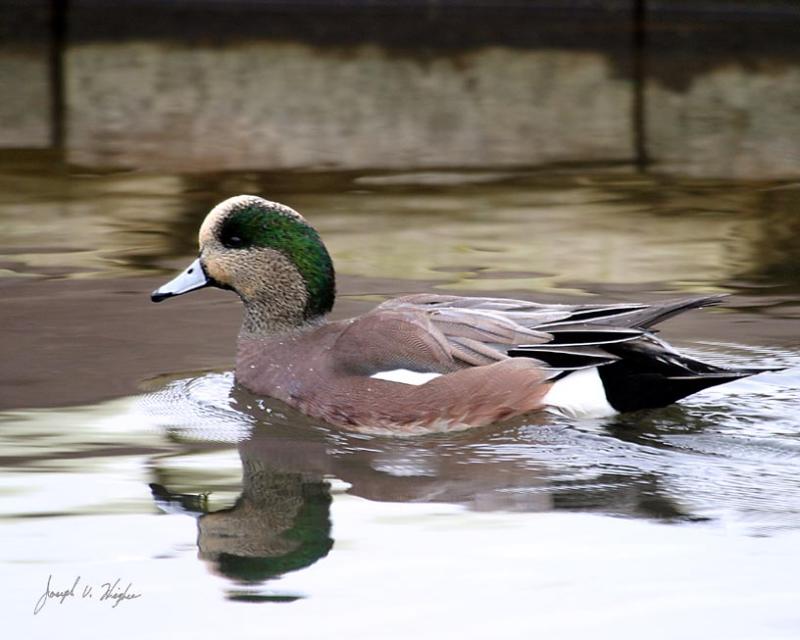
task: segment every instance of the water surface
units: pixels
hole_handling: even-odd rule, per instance
[[[800,630],[800,480],[800,367],[797,184],[683,181],[636,174],[624,167],[557,167],[530,172],[201,174],[79,173],[44,155],[0,159],[0,286],[4,291],[0,407],[0,518],[6,623],[16,635],[45,638],[80,626],[122,637],[209,637],[234,630],[237,637],[516,637],[795,638]],[[549,414],[469,432],[404,439],[345,434],[235,387],[230,373],[240,308],[229,293],[208,290],[155,307],[147,293],[194,257],[198,224],[212,204],[235,193],[254,193],[291,204],[317,225],[337,264],[340,294],[335,317],[357,314],[389,295],[423,291],[477,293],[553,301],[650,300],[690,293],[730,292],[729,304],[669,321],[662,335],[695,354],[719,363],[788,367],[785,371],[717,387],[670,408],[600,420],[572,421]],[[52,599],[32,614],[49,578],[54,591],[79,586],[62,604]],[[130,600],[101,599],[104,590],[126,590]]]

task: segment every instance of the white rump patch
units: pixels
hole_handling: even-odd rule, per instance
[[[420,372],[400,368],[402,369],[398,369],[378,372],[370,376],[371,378],[384,380],[419,386],[443,374],[438,373]]]
[[[556,381],[543,399],[544,404],[557,410],[561,413],[573,418],[596,417],[607,417],[618,413],[608,402],[602,382],[596,367],[573,372]]]

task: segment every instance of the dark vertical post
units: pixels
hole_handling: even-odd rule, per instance
[[[645,171],[649,163],[646,140],[646,104],[645,95],[647,43],[647,14],[646,0],[634,0],[633,5],[632,28],[633,85],[633,125],[634,157],[637,170],[641,172]]]
[[[56,149],[63,149],[65,132],[64,119],[64,66],[63,61],[66,37],[67,12],[68,6],[67,0],[50,0],[50,27],[51,37],[49,66],[50,70],[51,104],[51,146]]]

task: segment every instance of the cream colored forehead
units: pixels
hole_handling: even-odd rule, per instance
[[[233,211],[241,207],[254,204],[259,204],[266,208],[279,210],[302,220],[302,216],[291,208],[279,203],[268,201],[257,196],[247,195],[240,195],[229,198],[215,206],[207,215],[200,227],[199,234],[199,242],[201,246],[215,241],[223,220]]]

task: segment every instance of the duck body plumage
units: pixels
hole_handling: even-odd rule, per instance
[[[655,304],[579,305],[546,305],[520,300],[422,294],[389,300],[362,316],[268,337],[239,337],[236,380],[253,393],[277,398],[313,417],[344,428],[383,433],[422,433],[482,426],[546,408],[577,417],[607,416],[622,411],[665,406],[704,388],[741,378],[758,371],[725,369],[682,356],[648,330],[651,325],[683,311],[719,303],[719,296],[686,298]],[[571,390],[573,398],[560,392],[562,387]]]
[[[654,334],[653,326],[679,313],[720,303],[721,296],[690,297],[653,303],[590,304],[543,304],[515,299],[422,294],[389,299],[360,317],[335,321],[327,319],[335,294],[333,264],[315,230],[294,209],[253,196],[238,196],[222,203],[209,213],[200,230],[201,255],[187,270],[152,294],[154,302],[210,285],[235,290],[245,304],[245,316],[238,342],[236,381],[254,394],[276,398],[308,415],[343,428],[373,433],[417,434],[482,426],[548,408],[575,417],[609,416],[621,411],[663,407],[705,388],[764,371],[760,369],[729,369],[706,363],[681,354]]]

